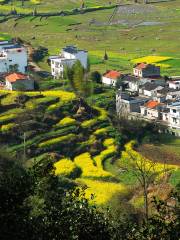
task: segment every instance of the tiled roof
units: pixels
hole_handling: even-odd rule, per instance
[[[116,79],[121,76],[121,73],[117,71],[112,70],[110,71],[105,74],[104,73],[104,77],[112,79]]]
[[[18,80],[23,80],[27,79],[28,76],[20,73],[14,73],[7,75],[5,79],[11,83],[16,82]]]
[[[150,91],[155,89],[159,86],[158,85],[154,83],[146,82],[143,86],[142,84],[142,88],[145,90]]]
[[[138,63],[135,67],[136,69],[141,70],[146,68],[149,64],[145,63]]]
[[[161,105],[159,102],[151,100],[151,101],[148,102],[144,105],[148,108],[153,108],[151,109],[158,107],[156,106]]]

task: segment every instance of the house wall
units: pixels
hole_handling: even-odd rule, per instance
[[[62,51],[62,53],[64,57],[64,58],[69,59],[74,59],[79,60],[84,68],[87,68],[87,65],[88,53],[84,51],[78,51],[77,53],[73,54],[69,53],[65,51]]]
[[[122,116],[127,116],[129,113],[134,112],[140,113],[140,106],[145,103],[144,102],[142,99],[142,101],[134,100],[130,100],[122,99],[120,94],[119,96],[117,93],[116,98],[116,107],[117,115]]]
[[[129,89],[133,92],[138,92],[139,88],[139,84],[138,81],[133,81],[129,82],[128,86],[129,84]]]
[[[152,95],[152,91],[144,90],[143,93],[146,97],[147,96],[151,97]]]
[[[156,109],[151,109],[147,108],[147,117],[150,119],[159,119],[159,111]]]
[[[176,90],[180,89],[180,81],[172,81],[174,82],[169,82],[169,88],[176,89],[178,89]]]
[[[56,78],[63,78],[63,75],[65,66],[67,66],[72,67],[72,66],[75,62],[76,60],[75,59],[67,60],[62,59],[62,61],[59,57],[58,59],[51,59],[51,72],[52,76],[54,76]]]
[[[87,68],[88,61],[87,63],[88,57],[88,53],[83,51],[80,51],[76,54],[72,54],[65,51],[62,51],[63,59],[62,57],[51,59],[51,74],[56,78],[63,78],[64,68],[66,66],[72,67],[72,66],[75,62],[75,61],[79,60],[84,68]]]
[[[167,113],[163,112],[162,115],[162,120],[166,122],[169,122],[170,117],[169,112]]]
[[[13,49],[3,50],[2,53],[4,56],[5,57],[0,57],[0,72],[2,73],[11,71],[10,70],[10,66],[17,65],[18,65],[18,71],[24,73],[26,72],[27,64],[27,52],[25,48],[21,48],[17,49]]]
[[[103,76],[102,79],[102,83],[107,84],[105,85],[109,85],[116,86],[116,80],[114,79],[108,78]]]

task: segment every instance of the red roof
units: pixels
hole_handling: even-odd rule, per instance
[[[149,64],[145,63],[138,63],[135,67],[136,69],[141,70],[146,68]]]
[[[17,81],[18,80],[23,80],[27,79],[27,75],[19,73],[13,73],[8,75],[7,75],[5,79],[10,82],[12,83]]]
[[[112,70],[110,71],[105,74],[104,73],[104,77],[112,79],[116,79],[121,76],[121,73],[117,71]]]
[[[156,101],[151,100],[151,101],[148,102],[144,105],[148,108],[154,108],[158,106],[159,104],[160,106],[160,103]]]

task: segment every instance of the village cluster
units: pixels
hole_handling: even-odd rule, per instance
[[[130,119],[137,119],[155,122],[165,127],[167,131],[177,136],[180,136],[180,76],[162,77],[160,71],[160,67],[152,64],[143,63],[139,63],[134,66],[132,74],[125,74],[119,71],[113,70],[107,71],[102,77],[102,83],[114,87],[119,86],[116,95],[116,108],[118,116],[126,117]],[[28,73],[28,58],[27,49],[22,45],[9,41],[0,41],[0,89],[15,90],[34,90],[34,80],[29,77]],[[56,56],[52,56],[49,58],[51,67],[51,75],[55,78],[62,78],[64,73],[65,66],[71,67],[78,59],[84,68],[87,68],[88,64],[88,52],[84,50],[80,50],[73,46],[68,46],[63,48],[60,54]]]

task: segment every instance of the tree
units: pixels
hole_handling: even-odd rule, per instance
[[[149,218],[149,209],[148,190],[149,186],[154,182],[156,174],[155,167],[156,167],[156,163],[152,161],[148,161],[147,159],[136,152],[133,149],[134,142],[132,142],[127,145],[126,150],[129,159],[128,164],[128,168],[133,174],[136,178],[138,182],[142,188],[143,190],[144,202],[145,218],[147,222]]]
[[[12,159],[1,152],[0,157],[0,239],[7,240],[11,239],[16,240],[24,240],[22,239],[35,240],[40,239],[47,240],[52,239],[57,240],[62,239],[69,240],[77,239],[82,240],[86,239],[90,240],[95,239],[95,240],[104,239],[110,240],[113,233],[109,219],[101,212],[99,212],[95,206],[89,204],[82,189],[78,188],[74,189],[77,185],[73,183],[69,189],[70,183],[67,184],[68,180],[62,178],[54,175],[53,159],[49,157],[42,161],[36,163],[28,170],[23,168],[22,165],[18,164]]]
[[[92,81],[92,82],[96,83],[100,83],[98,84],[102,83],[102,77],[100,73],[97,71],[95,71],[91,73],[90,78]]]
[[[106,49],[105,51],[104,58],[103,58],[106,62],[109,58],[107,54]]]
[[[72,68],[68,67],[66,67],[65,71],[65,75],[68,79],[73,90],[77,96],[77,97],[81,99],[81,98],[85,98],[91,95],[92,91],[93,91],[92,82],[93,81],[89,80],[89,76],[87,72],[85,72],[85,71],[79,60],[77,61],[76,61]]]
[[[144,240],[149,239],[158,240],[162,239],[163,240],[171,240],[180,239],[180,230],[179,232],[180,226],[180,196],[178,192],[172,192],[168,197],[166,200],[158,200],[158,199],[154,197],[152,202],[153,206],[154,214],[149,218],[148,225],[145,221],[141,226],[134,226],[134,228],[129,235],[129,239],[140,240]]]

